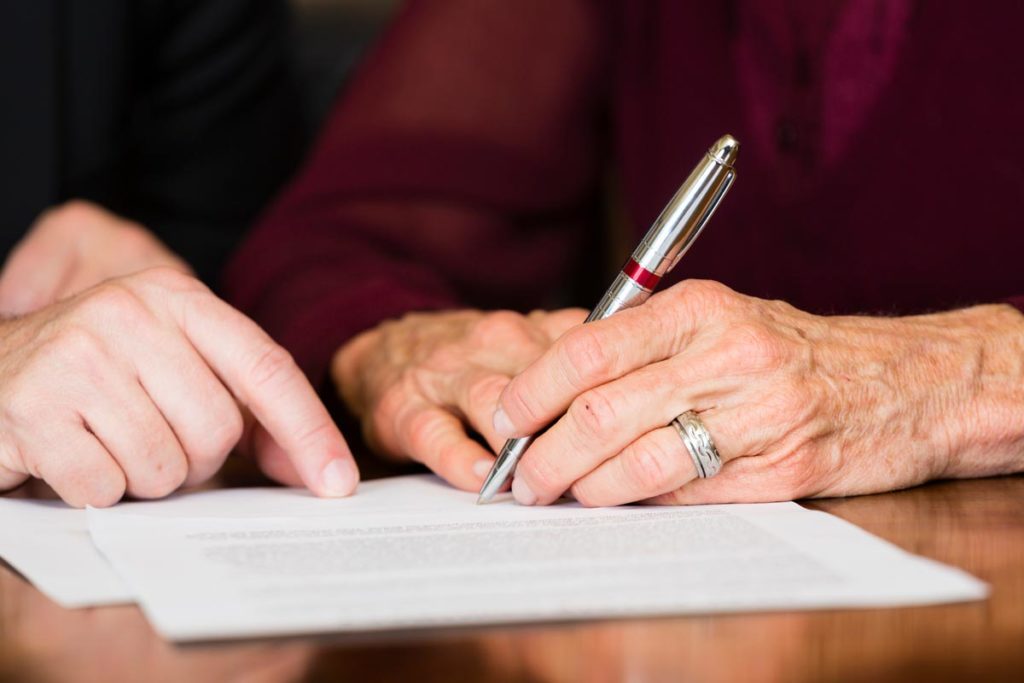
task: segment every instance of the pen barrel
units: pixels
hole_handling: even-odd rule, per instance
[[[591,312],[585,322],[591,322],[604,319],[622,310],[640,305],[649,298],[652,293],[652,288],[645,288],[625,272],[620,272],[595,308]]]
[[[699,235],[731,186],[735,178],[735,171],[708,153],[684,182],[652,225],[633,253],[631,259],[642,271],[650,273],[659,278],[668,273],[679,261]]]
[[[488,477],[493,480],[503,482],[507,480],[514,470],[518,462],[527,449],[533,442],[535,436],[527,436],[507,440],[497,458],[495,464],[493,471]]]

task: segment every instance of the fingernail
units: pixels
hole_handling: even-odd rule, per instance
[[[537,501],[537,497],[522,478],[514,478],[512,485],[512,491],[514,499],[521,505],[529,506],[534,505]]]
[[[347,496],[354,490],[357,479],[357,472],[353,463],[345,459],[338,458],[329,462],[322,470],[320,480],[324,495],[335,497]]]
[[[504,410],[499,406],[493,416],[493,426],[496,432],[501,436],[505,438],[511,438],[517,435],[515,427],[511,422]]]
[[[473,472],[477,477],[482,479],[486,477],[493,465],[493,460],[479,460],[473,464],[472,469]]]

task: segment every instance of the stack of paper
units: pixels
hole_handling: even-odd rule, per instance
[[[85,510],[72,509],[57,501],[18,500],[0,498],[0,555],[45,594],[63,607],[74,608],[135,602],[133,596],[125,583],[115,572],[91,541]]]
[[[170,639],[183,640],[661,614],[922,604],[984,598],[987,586],[962,572],[907,553],[839,519],[792,504],[584,509],[574,504],[525,508],[508,500],[478,507],[472,494],[456,491],[427,475],[369,482],[352,498],[321,501],[300,490],[242,489],[187,494],[156,502],[122,504],[110,509],[87,511],[92,540],[127,587],[158,630]],[[42,588],[72,605],[66,585],[56,592],[51,568],[73,551],[90,570],[80,587],[83,596],[107,579],[98,556],[85,561],[85,553],[82,532],[82,521],[62,523],[61,528],[77,529],[78,536],[61,538],[40,524],[32,528],[52,541],[30,564],[15,557],[25,546],[9,536],[0,539],[0,551]],[[0,522],[6,528],[14,507],[25,520],[56,508],[17,501],[1,501]],[[67,519],[86,513],[64,509]]]

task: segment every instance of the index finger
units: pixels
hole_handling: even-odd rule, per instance
[[[675,297],[666,298],[665,293],[654,297],[644,304],[621,312],[612,317],[573,328],[557,339],[545,353],[510,382],[501,395],[494,417],[494,429],[504,438],[532,435],[564,413],[574,398],[585,391],[623,376],[633,370],[665,359],[674,353],[681,344],[680,334],[690,328],[679,324],[680,313],[672,310]]]
[[[353,492],[359,480],[359,474],[351,453],[340,432],[309,382],[287,351],[276,343],[256,323],[207,291],[187,299],[178,312],[180,326],[191,343],[239,401],[249,408],[255,418],[284,451],[307,487],[319,496],[344,496]]]

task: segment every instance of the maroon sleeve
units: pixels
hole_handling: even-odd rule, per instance
[[[224,286],[229,300],[254,318],[291,351],[312,380],[320,381],[334,351],[351,336],[404,312],[463,306],[522,308],[539,304],[546,290],[564,273],[595,193],[602,153],[598,146],[605,33],[602,19],[588,0],[450,0],[409,2],[338,102],[304,170],[262,219],[226,270]]]
[[[1017,296],[1009,299],[1005,302],[1015,307],[1023,313],[1024,313],[1024,296]]]

